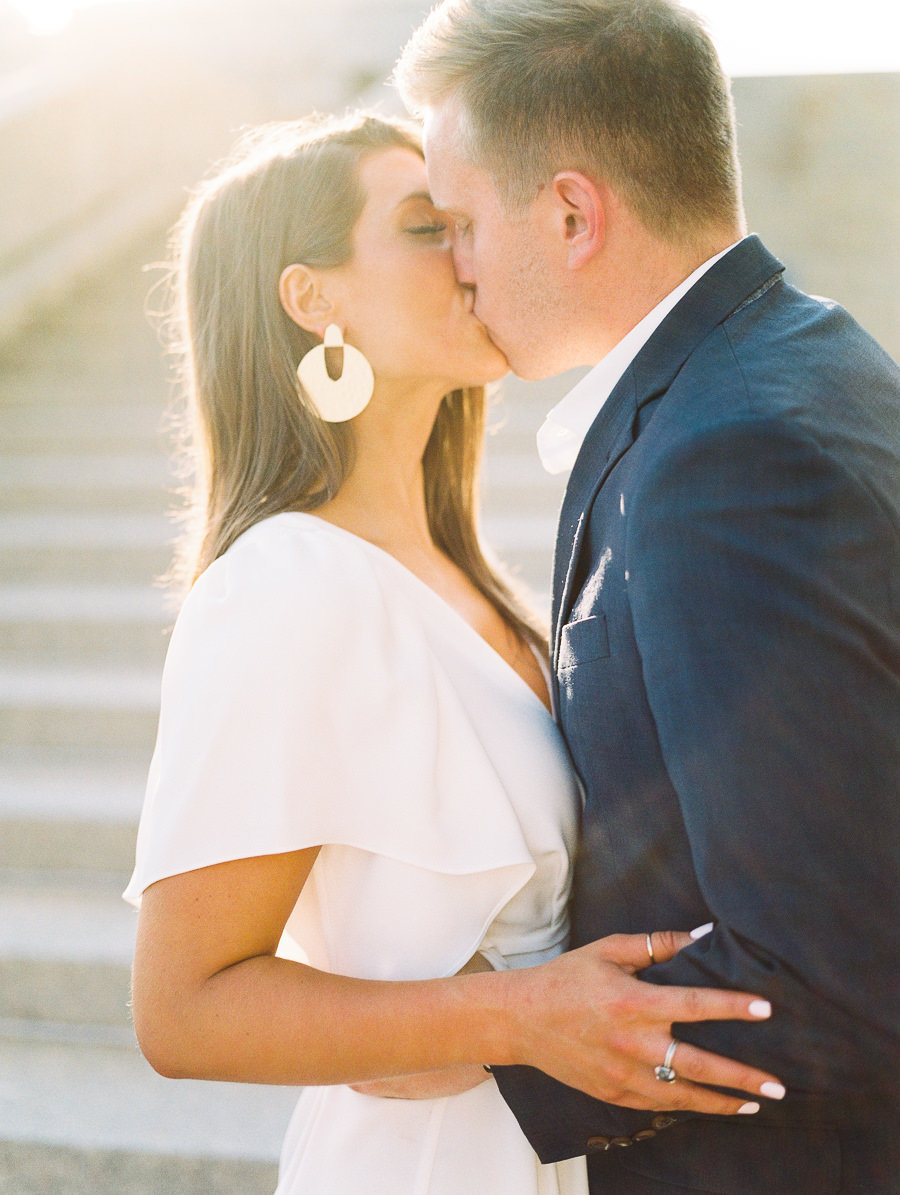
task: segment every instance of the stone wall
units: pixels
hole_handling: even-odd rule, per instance
[[[788,267],[788,276],[804,290],[832,297],[847,307],[896,358],[900,358],[900,74],[742,78],[735,81],[734,88],[748,222]]]
[[[295,0],[260,0],[253,6],[231,0],[158,0],[152,5],[115,5],[82,12],[74,26],[0,78],[0,332],[9,335],[133,236],[174,217],[188,188],[229,145],[237,128],[263,120],[290,118],[310,110],[341,108],[354,94],[390,98],[382,84],[402,41],[397,30],[412,28],[428,6],[423,0],[393,0],[388,21],[383,5],[360,0],[334,0],[328,5],[307,5]],[[787,264],[790,277],[804,288],[843,302],[897,356],[900,347],[900,74],[741,78],[734,85],[749,224]]]

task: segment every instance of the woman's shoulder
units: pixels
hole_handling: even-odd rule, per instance
[[[285,512],[264,519],[245,531],[199,578],[193,589],[221,600],[243,593],[291,593],[291,599],[338,602],[359,592],[359,586],[370,592],[385,584],[364,544],[354,536],[315,517],[301,513]]]
[[[365,628],[370,632],[391,616],[392,605],[385,592],[390,583],[388,574],[378,568],[378,561],[356,537],[313,516],[297,513],[282,513],[262,520],[242,534],[196,581],[181,610],[178,621],[181,636],[198,634],[224,636],[249,629],[256,643],[301,638],[319,637],[323,645],[337,633],[345,640],[351,627]]]

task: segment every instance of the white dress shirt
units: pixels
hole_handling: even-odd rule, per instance
[[[537,434],[537,447],[544,468],[552,475],[572,469],[588,431],[612,391],[641,349],[666,316],[701,277],[739,242],[735,243],[703,263],[664,298],[601,359],[549,413]]]

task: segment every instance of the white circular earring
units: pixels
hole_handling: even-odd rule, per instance
[[[297,368],[298,379],[320,418],[325,422],[340,423],[353,418],[364,410],[371,398],[374,387],[374,375],[370,364],[362,352],[344,342],[341,329],[335,324],[329,324],[325,331],[323,342],[304,355]]]

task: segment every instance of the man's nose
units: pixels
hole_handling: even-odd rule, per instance
[[[475,278],[472,266],[471,254],[468,247],[459,236],[454,236],[451,244],[452,258],[455,272],[458,282],[463,285],[475,286]]]

